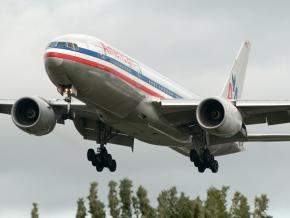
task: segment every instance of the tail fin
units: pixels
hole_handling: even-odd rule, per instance
[[[245,41],[242,45],[231,69],[229,77],[223,90],[222,95],[225,98],[232,100],[240,99],[241,97],[244,82],[247,65],[248,61],[249,53],[251,45],[249,41]]]

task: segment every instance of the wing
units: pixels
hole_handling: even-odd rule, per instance
[[[196,117],[195,112],[197,107],[201,101],[200,99],[172,99],[168,100],[162,100],[154,102],[153,103],[156,109],[159,113],[160,115],[171,123],[176,126],[180,126],[193,123],[194,122],[196,122]]]
[[[290,101],[265,101],[243,100],[238,100],[234,102],[234,103],[243,116],[243,119],[246,125],[266,123],[269,125],[273,125],[286,123],[290,123]],[[167,118],[175,125],[180,125],[196,121],[195,114],[196,109],[201,101],[202,100],[196,99],[191,100],[187,99],[182,99],[178,100],[163,100],[154,102],[155,106],[161,115]]]
[[[0,99],[0,113],[6,114],[10,114],[11,113],[11,109],[16,100],[17,99]]]
[[[281,124],[290,122],[290,101],[264,101],[244,100],[240,100],[236,101],[236,106],[240,111],[242,114],[245,124],[249,125],[253,124],[257,124],[266,123],[269,125]]]
[[[76,128],[81,135],[85,138],[83,139],[96,141],[98,132],[98,125],[99,121],[98,116],[95,109],[88,106],[84,103],[77,100],[72,100],[70,108],[70,113]],[[61,124],[65,124],[65,119],[67,119],[67,107],[68,103],[61,99],[51,99],[46,101],[53,109],[57,116],[57,123]],[[114,130],[114,136],[107,142],[120,145],[131,147],[133,149],[134,142],[134,138],[129,136],[124,133]],[[7,114],[11,114],[11,110],[13,105],[18,99],[0,99],[0,113]]]
[[[18,99],[0,99],[0,113],[7,114],[11,114],[11,110],[13,105],[17,100]],[[51,99],[53,100],[48,100],[49,105],[50,105],[57,111],[62,110],[66,110],[67,108],[67,102],[61,99]],[[80,109],[84,110],[87,109],[88,111],[88,107],[83,102],[77,101],[73,101],[71,104],[72,109],[75,110]]]
[[[265,101],[257,100],[259,101],[251,100],[237,100],[233,102],[238,109],[242,113],[243,120],[246,125],[261,124],[265,123],[269,125],[274,125],[286,123],[290,123],[290,101]],[[196,110],[201,100],[197,99],[190,100],[179,99],[177,100],[163,100],[154,102],[156,108],[162,117],[168,120],[172,125],[179,126],[183,126],[195,124],[197,123],[196,116]],[[248,134],[245,141],[290,141],[290,135],[276,134]],[[187,153],[182,151],[178,151],[181,153]]]

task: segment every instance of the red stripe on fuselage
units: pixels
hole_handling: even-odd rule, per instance
[[[166,98],[159,94],[143,85],[128,77],[112,68],[96,62],[85,59],[71,55],[61,53],[57,52],[47,52],[45,55],[45,57],[55,57],[73,61],[90,66],[98,68],[119,78],[127,82],[135,87],[136,87],[149,94],[152,96],[158,97],[158,98],[162,99]]]

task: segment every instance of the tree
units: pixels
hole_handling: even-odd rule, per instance
[[[127,178],[124,178],[124,179],[120,181],[119,189],[119,193],[121,205],[121,211],[122,209],[121,216],[123,218],[130,218],[132,215],[132,207],[131,209],[132,203],[132,181]]]
[[[31,211],[31,217],[34,218],[39,218],[38,208],[38,204],[36,203],[31,204],[33,205],[33,207]]]
[[[197,198],[193,200],[193,218],[204,218],[204,210],[203,203],[199,197],[197,197]]]
[[[220,190],[213,187],[208,189],[207,194],[207,198],[205,202],[205,217],[208,218],[227,218],[229,217],[229,213],[227,211],[227,203],[226,199],[227,195],[227,192],[229,188],[224,186]]]
[[[90,213],[92,218],[105,218],[106,214],[105,213],[104,207],[105,208],[104,204],[99,200],[98,199],[98,194],[97,196],[98,190],[98,183],[94,182],[92,182],[90,187],[89,196],[87,197],[89,201],[89,213]]]
[[[86,212],[86,208],[85,205],[84,200],[83,198],[79,198],[77,202],[77,209],[76,218],[85,218],[87,214]]]
[[[119,205],[119,201],[120,202],[118,198],[117,187],[117,183],[114,181],[110,181],[108,185],[109,187],[109,193],[108,197],[109,203],[110,213],[113,218],[118,218],[120,213]]]
[[[266,212],[268,208],[269,200],[267,196],[268,195],[263,194],[259,197],[255,197],[254,210],[253,217],[256,218],[272,218],[272,216],[266,214],[268,213]]]
[[[178,217],[183,218],[192,218],[194,217],[194,213],[193,202],[189,197],[185,195],[186,194],[182,192],[178,200],[177,205],[177,211]]]
[[[250,208],[247,201],[247,198],[239,192],[235,192],[234,196],[232,200],[232,204],[230,210],[230,214],[231,218],[250,218]]]
[[[143,186],[139,186],[136,193],[138,200],[139,206],[139,210],[141,214],[141,217],[145,218],[149,218],[156,217],[156,214],[154,208],[152,208],[150,204],[150,200],[149,200],[147,195],[147,191]]]
[[[178,200],[176,187],[172,187],[171,189],[163,191],[160,193],[157,200],[158,200],[158,209],[157,207],[158,213],[158,217],[163,218],[173,218],[178,217],[177,211],[176,211]]]
[[[135,196],[133,196],[132,199],[133,212],[134,212],[136,218],[139,218],[140,212],[141,214],[140,210],[140,206],[138,198]]]

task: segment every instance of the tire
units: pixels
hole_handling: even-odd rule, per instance
[[[112,160],[110,166],[109,164],[109,169],[111,172],[115,172],[117,167],[116,161],[114,160]]]
[[[94,150],[92,149],[88,149],[87,153],[87,157],[88,161],[93,161],[96,155]]]
[[[94,159],[91,161],[92,165],[96,167],[97,163],[97,161],[98,160]]]
[[[107,153],[102,153],[99,155],[101,155],[100,159],[103,164],[105,167],[109,167],[110,163],[111,165],[112,159],[112,155]]]
[[[198,166],[198,170],[200,173],[204,173],[204,172],[206,168],[205,166],[201,164],[202,165]]]
[[[112,157],[112,156],[113,155],[109,154],[107,156],[107,162],[109,166],[113,160]]]
[[[219,168],[219,165],[217,160],[214,160],[211,165],[211,170],[213,173],[217,173]]]
[[[98,163],[96,166],[97,173],[98,172],[102,172],[104,168],[103,164],[102,163]]]
[[[190,156],[189,154],[190,158],[190,159],[193,163],[194,162],[198,159],[198,155],[196,150],[194,149],[193,148],[190,152]]]
[[[210,153],[209,150],[205,150],[203,154],[203,161],[207,167],[209,167],[213,159],[213,157]]]

